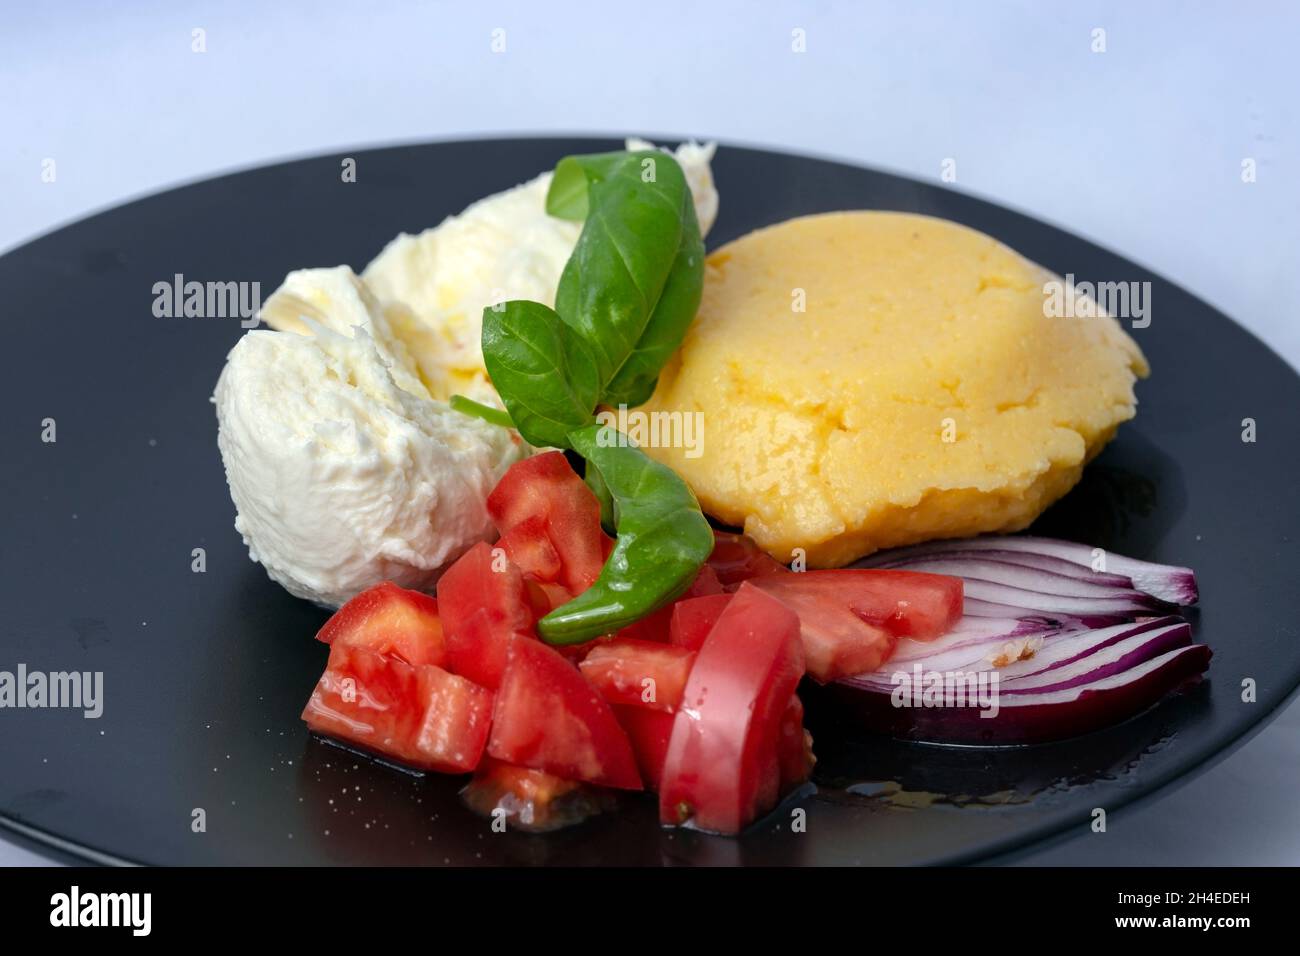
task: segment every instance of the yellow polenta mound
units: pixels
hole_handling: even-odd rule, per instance
[[[707,512],[744,530],[782,561],[802,547],[811,566],[839,566],[876,549],[926,540],[1021,529],[1076,483],[1084,466],[1135,412],[1134,382],[1149,371],[1138,347],[1111,317],[1045,317],[1044,284],[1056,277],[996,241],[961,225],[922,216],[877,212],[844,212],[800,218],[751,233],[709,256],[702,308],[677,357],[666,367],[647,411],[703,412],[703,447],[645,449],[685,477]]]

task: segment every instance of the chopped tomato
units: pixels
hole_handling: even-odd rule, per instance
[[[797,694],[791,698],[781,719],[778,753],[780,776],[780,791],[784,793],[803,783],[810,777],[815,761],[812,750],[812,737],[803,727],[804,708]]]
[[[724,588],[732,588],[744,580],[782,573],[789,570],[761,549],[754,540],[746,535],[714,530],[715,546],[708,562]]]
[[[652,710],[645,707],[614,704],[613,709],[620,724],[628,736],[645,786],[652,791],[658,791],[664,763],[671,738],[674,721],[673,714],[660,710]]]
[[[706,563],[701,568],[694,581],[682,598],[691,598],[724,593],[724,588],[716,571],[712,565]]]
[[[521,571],[502,553],[481,542],[465,554],[444,573],[438,584],[438,597],[447,649],[447,663],[451,670],[492,689],[498,685],[507,660],[509,645],[514,635],[533,639],[532,628],[535,620]]]
[[[411,665],[397,659],[340,641],[332,645],[328,664],[301,716],[310,729],[417,768],[455,773],[471,771],[477,766],[487,740],[493,709],[493,696],[490,691],[434,665]]]
[[[572,779],[623,789],[641,790],[640,778],[630,744],[607,703],[570,663],[553,649],[536,640],[514,640],[498,693],[488,753],[497,759]]]
[[[426,709],[416,732],[415,750],[427,760],[429,768],[448,772],[468,772],[476,768],[486,745],[493,714],[493,693],[465,678],[433,666],[417,667],[419,700]]]
[[[808,674],[819,682],[825,683],[842,677],[875,670],[892,654],[898,638],[882,627],[869,624],[856,615],[841,601],[819,589],[805,590],[797,587],[777,590],[770,585],[779,579],[774,578],[754,582],[754,586],[773,596],[797,615],[801,626],[801,636]],[[787,578],[801,578],[802,574],[792,573],[779,577],[782,582]]]
[[[674,604],[670,624],[670,643],[691,650],[698,650],[731,598],[730,593],[712,594],[682,600]]]
[[[679,704],[695,657],[691,650],[666,644],[628,639],[617,639],[594,646],[579,665],[582,675],[609,703],[641,706],[651,709],[674,712]]]
[[[594,494],[570,466],[562,453],[557,451],[538,454],[514,464],[488,496],[487,507],[500,533],[506,537],[530,519],[539,517],[563,566],[557,579],[574,593],[581,593],[595,581],[603,565],[608,538],[600,527],[600,505]]]
[[[902,635],[928,640],[948,631],[962,615],[961,580],[952,577],[912,572],[844,569],[795,573],[757,578],[753,584],[784,603],[799,616],[809,675],[822,682],[874,670],[888,659]]]
[[[482,815],[494,818],[502,815],[511,826],[530,832],[545,832],[576,824],[612,806],[612,795],[582,783],[563,779],[542,771],[508,764],[488,757],[484,759],[473,779],[462,792],[462,797],[469,807]]]
[[[391,654],[410,664],[443,664],[445,656],[443,630],[437,602],[433,598],[419,592],[405,589],[385,581],[358,594],[339,609],[318,632],[317,639],[327,644],[342,642],[384,654]]]
[[[806,572],[757,581],[756,584],[779,598],[796,591],[820,597],[846,607],[862,620],[887,630],[893,635],[923,641],[933,639],[947,632],[960,620],[963,610],[963,584],[960,578],[930,573],[879,569],[838,569]]]
[[[673,603],[668,604],[642,619],[620,630],[616,636],[623,638],[664,643],[670,640],[672,616],[677,603],[698,597],[723,593],[723,588],[712,568],[706,564],[701,569],[688,589]]]
[[[618,639],[629,639],[644,642],[667,643],[673,604],[668,604],[645,617],[617,631],[614,637]]]
[[[524,575],[536,581],[551,583],[557,582],[562,574],[563,568],[560,555],[548,534],[546,518],[541,515],[533,515],[516,524],[510,531],[502,535],[498,543],[512,562],[516,564]]]
[[[699,828],[724,833],[736,833],[773,806],[779,777],[778,745],[781,719],[803,673],[803,656],[799,636],[799,618],[781,603],[748,583],[742,583],[698,652],[674,725],[661,781],[660,810],[661,821],[675,825],[690,821]]]
[[[447,664],[452,671],[494,691],[499,685],[507,663],[511,644],[515,639],[532,640],[530,635],[497,630],[492,627],[487,612],[481,609],[447,635]]]
[[[562,584],[534,580],[526,577],[525,582],[530,604],[536,618],[540,618],[551,611],[572,599],[573,595]]]

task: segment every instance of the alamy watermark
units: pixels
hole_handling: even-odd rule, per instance
[[[597,435],[597,444],[604,448],[610,445],[658,448],[681,448],[685,450],[684,458],[697,459],[703,454],[704,415],[702,411],[691,412],[675,411],[644,411],[621,405],[615,410],[603,409],[596,416],[598,422],[610,429],[616,429],[616,434],[602,429]]]
[[[1104,315],[1130,320],[1132,328],[1139,329],[1147,328],[1151,321],[1151,283],[1147,281],[1109,282],[1076,282],[1073,273],[1069,273],[1062,279],[1053,279],[1044,283],[1042,290],[1044,296],[1043,313],[1048,318],[1075,317],[1089,318]]]
[[[242,328],[255,328],[259,323],[259,311],[261,307],[261,289],[259,281],[206,281],[186,280],[183,274],[177,272],[170,281],[164,280],[154,283],[152,290],[154,297],[152,308],[153,316],[161,318],[239,318]]]
[[[927,671],[918,663],[913,665],[912,672],[896,671],[890,676],[894,688],[891,694],[891,703],[897,708],[979,708],[981,719],[996,717],[1000,710],[999,697],[1000,675],[997,671]]]
[[[103,672],[58,671],[54,672],[29,671],[26,664],[20,662],[14,671],[0,670],[0,708],[26,709],[31,708],[82,709],[84,718],[97,720],[103,713]]]
[[[62,928],[90,927],[95,928],[129,928],[134,936],[148,936],[151,931],[152,894],[148,892],[83,892],[75,883],[68,892],[53,894],[50,899],[51,910],[49,920],[51,927]]]

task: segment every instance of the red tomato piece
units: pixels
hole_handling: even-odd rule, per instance
[[[812,750],[812,739],[803,726],[804,707],[796,693],[791,699],[781,719],[778,752],[781,792],[785,793],[809,779],[815,760]]]
[[[477,766],[487,740],[493,709],[493,694],[471,682],[433,665],[415,665],[339,641],[331,647],[329,662],[301,716],[312,731],[331,736],[412,767],[454,773],[471,771]]]
[[[670,643],[691,650],[698,650],[730,600],[731,594],[721,593],[686,599],[677,602],[673,607],[670,625]]]
[[[437,666],[417,667],[419,698],[426,710],[416,732],[415,747],[429,768],[448,772],[469,772],[476,768],[486,746],[493,713],[493,692]]]
[[[669,635],[669,628],[673,605],[669,604],[653,612],[648,616],[621,629],[613,636],[617,639],[629,639],[643,642],[666,643]]]
[[[515,640],[498,692],[488,752],[492,757],[510,763],[544,771],[569,780],[577,780],[623,789],[643,789],[632,749],[608,704],[569,662],[556,651],[537,640]]]
[[[579,666],[582,675],[609,703],[638,706],[669,712],[675,711],[680,702],[695,656],[692,650],[667,644],[620,638],[596,645],[586,655]]]
[[[453,671],[493,690],[498,685],[507,660],[510,643],[514,635],[533,639],[532,629],[535,619],[521,571],[503,555],[484,542],[471,549],[446,571],[438,583],[438,597],[447,649],[447,665]]]
[[[881,627],[869,624],[852,612],[842,599],[819,588],[807,589],[796,586],[787,588],[772,586],[785,580],[802,578],[804,574],[792,573],[753,581],[753,586],[774,597],[797,615],[801,625],[801,636],[808,675],[825,684],[841,677],[875,670],[892,654],[897,643],[897,637]]]
[[[486,757],[470,783],[462,792],[462,798],[469,807],[484,816],[491,818],[503,813],[509,825],[530,832],[545,832],[576,824],[611,807],[613,803],[612,795],[583,783],[563,779],[539,770],[516,766]]]
[[[339,641],[383,654],[391,654],[410,664],[443,664],[445,657],[443,629],[436,600],[420,592],[402,588],[390,582],[384,582],[358,594],[337,611],[318,632],[317,639],[331,645]]]
[[[898,639],[904,635],[927,641],[949,630],[962,615],[962,585],[959,578],[914,572],[844,569],[775,575],[755,579],[753,583],[791,608],[801,619],[803,640],[809,674],[821,683],[876,669],[892,655]]]
[[[713,566],[707,563],[701,567],[701,569],[690,588],[682,597],[689,598],[720,594],[725,590],[717,573]]]
[[[534,580],[526,577],[525,582],[530,604],[537,619],[572,599],[573,595],[562,584]]]
[[[614,704],[613,709],[631,744],[643,781],[648,789],[658,792],[664,763],[666,758],[674,724],[674,715],[661,710],[653,710],[640,706],[631,706]]]
[[[447,664],[452,671],[485,687],[495,690],[499,685],[508,661],[511,643],[515,640],[532,640],[531,635],[498,630],[491,625],[487,612],[481,609],[447,635]]]
[[[624,628],[617,633],[617,637],[664,643],[670,641],[672,617],[676,606],[680,602],[698,597],[723,593],[723,589],[716,574],[710,566],[706,564],[701,569],[689,588],[674,602],[664,606],[643,619]]]
[[[681,824],[689,821],[701,829],[734,834],[773,806],[779,778],[778,746],[781,719],[804,671],[798,617],[781,603],[748,583],[742,583],[698,652],[674,725],[661,781],[660,816],[664,823]]]
[[[599,502],[580,477],[575,473],[562,453],[557,451],[535,455],[514,464],[488,496],[487,507],[500,533],[505,536],[530,518],[542,518],[551,542],[561,559],[562,569],[559,580],[575,594],[587,589],[596,579],[603,565],[608,539],[601,528]]]
[[[708,562],[724,588],[733,588],[744,580],[771,575],[780,574],[788,569],[765,552],[747,535],[714,530],[715,546]]]
[[[950,630],[963,616],[963,584],[960,578],[930,573],[879,569],[840,569],[812,571],[755,581],[760,587],[779,598],[794,592],[813,595],[847,608],[864,621],[887,630],[896,637],[908,637],[922,641],[934,639]]]
[[[497,544],[503,549],[510,560],[517,565],[525,576],[537,581],[551,583],[558,581],[563,571],[561,558],[549,536],[546,519],[540,515],[533,515],[518,523],[508,532],[502,535]]]

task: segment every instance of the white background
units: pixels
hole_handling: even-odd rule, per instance
[[[491,3],[172,3],[15,4],[6,8],[0,34],[0,250],[119,201],[177,183],[272,160],[365,145],[488,134],[547,132],[673,134],[791,148],[937,180],[944,159],[956,160],[957,186],[1079,232],[1177,281],[1243,323],[1291,362],[1300,366],[1300,180],[1297,176],[1300,13],[1279,2],[1015,3],[577,2]],[[1294,707],[1248,746],[1180,790],[1113,818],[1107,835],[1084,834],[1030,857],[1033,863],[1300,864],[1300,707]],[[26,851],[0,845],[0,863],[34,862]],[[206,30],[206,53],[191,52],[193,29]],[[505,29],[506,52],[491,52],[492,30]],[[806,31],[806,53],[791,52],[795,28]],[[1242,183],[1244,159],[1254,159],[1258,181]],[[56,182],[40,179],[45,159],[56,161]],[[1106,52],[1092,52],[1096,28],[1105,29]]]

